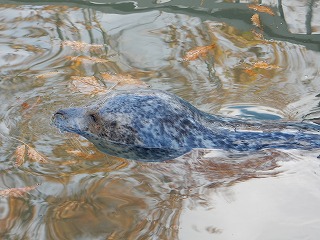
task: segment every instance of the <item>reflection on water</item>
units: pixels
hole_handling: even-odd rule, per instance
[[[320,233],[319,225],[320,179],[318,152],[279,151],[269,150],[247,154],[206,150],[196,150],[178,159],[162,163],[140,163],[103,155],[84,139],[59,133],[51,124],[52,112],[61,107],[84,104],[96,95],[72,87],[71,81],[84,77],[98,80],[102,86],[112,87],[103,79],[103,73],[114,74],[140,79],[155,89],[163,89],[177,94],[207,112],[258,119],[288,119],[300,121],[305,116],[318,116],[320,53],[318,2],[313,0],[302,6],[302,2],[272,1],[264,2],[276,12],[275,17],[261,12],[262,29],[253,26],[250,20],[255,12],[242,2],[202,1],[195,3],[176,1],[111,3],[98,2],[79,5],[41,5],[35,2],[20,5],[0,4],[0,75],[0,134],[1,189],[41,185],[20,197],[4,197],[0,199],[0,234],[3,239],[239,239],[272,239],[281,235],[283,239],[317,239]],[[49,163],[26,160],[18,167],[14,165],[14,151],[21,143],[17,139],[28,144],[48,159]],[[192,61],[182,61],[185,53],[198,46],[214,44],[215,48],[209,54]],[[263,61],[278,68],[248,70],[257,61]],[[292,12],[297,12],[296,21],[300,24],[294,24]]]

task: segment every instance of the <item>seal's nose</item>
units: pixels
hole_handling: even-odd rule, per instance
[[[53,120],[62,120],[66,119],[66,112],[62,110],[60,110],[56,112],[53,116]]]
[[[81,120],[84,114],[85,114],[85,110],[82,108],[67,108],[65,109],[61,109],[57,111],[57,112],[53,114],[52,119],[53,123],[60,126],[77,122],[80,118]]]

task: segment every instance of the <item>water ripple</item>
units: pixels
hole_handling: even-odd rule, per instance
[[[121,239],[210,239],[214,237],[227,238],[228,234],[250,228],[263,229],[271,222],[279,220],[288,223],[287,212],[299,227],[308,222],[309,236],[313,236],[317,225],[309,221],[316,218],[318,212],[304,211],[302,206],[309,203],[314,207],[320,198],[316,187],[319,183],[319,166],[316,152],[309,153],[268,150],[251,154],[244,154],[207,150],[197,150],[171,162],[161,163],[139,163],[104,155],[83,139],[59,133],[51,123],[52,113],[62,107],[85,104],[94,99],[94,94],[87,95],[70,87],[71,80],[86,77],[97,79],[103,86],[110,87],[103,79],[101,73],[128,75],[140,79],[155,89],[163,89],[177,94],[207,112],[260,119],[282,119],[300,120],[307,116],[311,118],[319,113],[320,63],[319,42],[316,35],[292,34],[295,30],[292,24],[287,27],[279,9],[272,4],[277,16],[260,15],[264,29],[264,38],[258,37],[250,20],[253,13],[244,3],[228,3],[221,1],[199,1],[190,6],[184,1],[173,1],[107,3],[99,1],[85,1],[60,4],[40,5],[34,0],[31,5],[0,5],[0,68],[0,137],[1,189],[30,186],[42,183],[37,189],[23,198],[15,197],[2,198],[0,202],[0,236],[6,239],[104,239],[108,238]],[[40,163],[28,158],[19,166],[14,166],[14,152],[21,140],[47,158],[48,163]],[[193,48],[215,44],[215,48],[206,55],[192,61],[183,61],[185,54]],[[251,71],[254,64],[261,61],[268,64],[274,68]],[[237,219],[243,224],[240,230],[235,229],[233,219]],[[255,209],[249,213],[251,217],[245,216],[246,209]],[[297,207],[301,210],[289,211],[289,206]],[[221,219],[232,222],[232,229]],[[258,198],[255,192],[261,193],[266,199]],[[316,30],[318,24],[312,20],[312,25]],[[273,204],[275,200],[286,204]],[[291,189],[292,182],[298,190]],[[303,32],[299,24],[297,32]],[[270,217],[271,212],[279,215]]]

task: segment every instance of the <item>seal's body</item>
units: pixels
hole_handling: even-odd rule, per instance
[[[60,130],[79,134],[95,144],[102,151],[111,155],[142,161],[161,161],[174,158],[184,154],[195,148],[216,148],[228,150],[245,151],[259,150],[264,148],[307,149],[320,148],[320,126],[312,123],[279,122],[265,121],[251,121],[212,115],[201,111],[182,99],[172,94],[157,90],[133,90],[129,91],[114,91],[102,100],[84,107],[63,109],[58,111],[53,118],[54,123]]]

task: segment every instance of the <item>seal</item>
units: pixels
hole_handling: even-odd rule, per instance
[[[306,150],[320,148],[320,126],[314,123],[298,122],[252,121],[209,114],[199,110],[186,101],[170,93],[159,90],[130,90],[128,91],[113,91],[103,98],[81,107],[61,109],[56,112],[53,117],[53,124],[62,131],[76,133],[88,139],[100,150],[110,155],[141,161],[162,161],[172,159],[182,155],[196,148],[224,149],[230,151],[254,151],[266,148],[297,149],[302,149]]]

